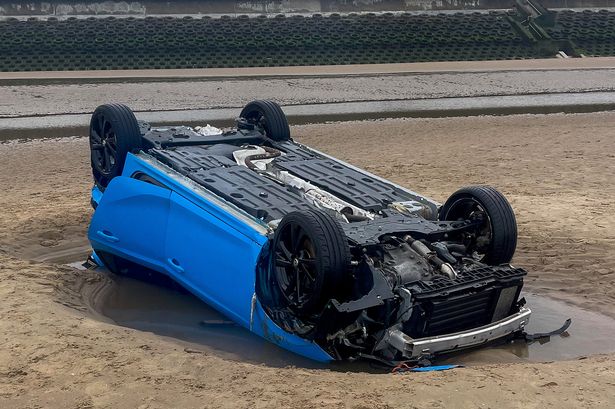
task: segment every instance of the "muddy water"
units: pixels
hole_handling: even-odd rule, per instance
[[[98,269],[108,275],[109,279],[101,283],[102,288],[91,289],[85,288],[88,305],[98,314],[110,319],[118,325],[152,333],[177,340],[188,350],[197,353],[213,354],[229,359],[262,363],[272,366],[283,366],[294,365],[302,367],[318,368],[324,366],[282,349],[239,326],[165,277],[153,277],[148,281],[113,274],[105,270]],[[85,271],[80,261],[67,265]]]
[[[167,288],[124,277],[116,277],[115,282],[100,306],[100,312],[120,325],[175,338],[194,345],[188,347],[192,350],[215,354],[231,359],[243,360],[275,366],[295,365],[300,366],[316,366],[311,361],[297,356],[266,341],[237,325],[187,292]]]
[[[596,354],[615,352],[615,320],[609,317],[568,304],[545,297],[532,294],[524,294],[528,306],[532,309],[533,313],[526,331],[531,334],[551,331],[561,327],[567,318],[572,318],[572,323],[568,330],[561,335],[551,337],[548,342],[534,342],[529,344],[523,340],[519,340],[482,349],[478,349],[452,355],[443,359],[443,362],[458,363],[469,365],[475,364],[525,361],[546,362],[550,361],[574,359]]]
[[[370,369],[363,364],[346,364],[322,365],[298,356],[267,342],[236,325],[195,297],[173,285],[148,282],[131,278],[112,275],[102,291],[95,291],[96,299],[91,301],[91,306],[98,312],[119,325],[153,333],[178,340],[190,350],[222,356],[226,358],[275,366],[292,365],[302,367],[348,370],[362,370]],[[531,294],[524,294],[528,304],[534,312],[527,328],[529,333],[550,331],[559,328],[567,318],[572,318],[572,325],[563,335],[551,337],[549,342],[534,342],[530,344],[520,340],[458,353],[441,358],[441,363],[453,363],[469,365],[491,363],[534,361],[540,362],[578,358],[594,354],[615,352],[615,320],[605,316],[544,297]],[[72,267],[79,267],[79,263],[74,263]]]

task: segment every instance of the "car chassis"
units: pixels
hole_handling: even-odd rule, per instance
[[[88,233],[96,261],[118,274],[136,270],[155,271],[169,276],[202,300],[251,331],[291,351],[319,361],[365,358],[391,364],[418,360],[512,336],[525,328],[532,313],[519,298],[526,272],[509,264],[516,246],[516,221],[510,205],[500,193],[488,186],[470,186],[455,192],[444,205],[292,140],[288,124],[280,106],[270,101],[254,101],[243,108],[235,129],[192,128],[185,126],[155,128],[136,119],[128,107],[117,104],[102,105],[94,112],[90,126],[91,161],[95,181],[91,201],[95,210]]]

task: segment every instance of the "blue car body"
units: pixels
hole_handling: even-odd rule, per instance
[[[267,227],[258,219],[249,220],[245,215],[238,216],[239,209],[215,199],[189,181],[169,177],[163,168],[136,155],[128,154],[122,176],[114,177],[103,193],[96,185],[92,190],[91,199],[96,209],[88,231],[88,236],[94,252],[108,252],[169,276],[209,305],[250,331],[286,349],[314,360],[324,362],[332,360],[331,356],[315,343],[284,331],[268,317],[256,296],[255,289],[256,268],[258,260],[268,244]],[[138,172],[151,175],[164,182],[165,188],[130,177]]]

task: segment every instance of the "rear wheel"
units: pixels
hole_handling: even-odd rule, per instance
[[[505,197],[493,187],[487,186],[469,186],[456,191],[441,208],[439,214],[439,220],[469,220],[477,222],[477,228],[471,232],[464,232],[462,240],[474,258],[486,263],[494,265],[510,262],[515,252],[517,240],[517,228],[516,219],[511,206]]]
[[[104,189],[112,179],[122,173],[126,156],[130,152],[137,150],[141,147],[141,135],[139,125],[135,116],[129,107],[121,104],[106,104],[98,107],[94,112],[90,121],[89,138],[91,157],[91,163],[94,179],[99,188]]]
[[[329,214],[315,210],[304,212],[291,212],[284,217],[276,229],[272,245],[272,264],[274,280],[286,304],[299,314],[303,313],[308,314],[322,308],[325,304],[334,294],[342,282],[348,266],[350,258],[349,249],[346,237],[338,221]]]
[[[269,138],[276,141],[285,141],[290,140],[290,130],[286,116],[279,105],[273,101],[265,100],[256,100],[246,105],[240,113],[240,118],[242,118],[249,124],[260,130]]]

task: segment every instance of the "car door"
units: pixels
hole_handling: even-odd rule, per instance
[[[200,298],[232,319],[245,326],[249,325],[251,307],[255,284],[255,270],[262,245],[252,239],[184,197],[174,192],[171,196],[171,200],[166,247],[167,266],[175,278]]]
[[[164,250],[170,204],[171,190],[161,185],[157,185],[147,181],[124,176],[114,177],[106,188],[97,206],[90,225],[88,236],[94,250],[108,252],[161,272],[165,272],[166,263],[164,255]]]

